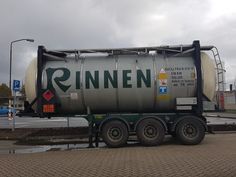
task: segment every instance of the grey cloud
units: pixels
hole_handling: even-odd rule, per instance
[[[48,48],[52,49],[87,48],[125,47],[134,46],[143,46],[190,43],[195,39],[200,39],[202,45],[216,45],[220,50],[222,58],[231,63],[231,65],[236,65],[234,47],[236,44],[235,33],[236,35],[236,16],[220,16],[214,19],[209,18],[212,8],[211,1],[189,0],[178,0],[174,1],[158,0],[150,0],[146,1],[142,0],[79,0],[81,1],[73,0],[23,0],[19,1],[15,0],[10,0],[6,1],[0,0],[1,4],[0,9],[0,21],[2,22],[0,30],[0,82],[4,82],[8,83],[9,71],[9,45],[10,41],[21,38],[35,38],[35,44],[23,42],[14,45],[14,76],[20,79],[23,79],[25,69],[33,54],[37,52],[37,45],[44,45]],[[227,73],[228,78],[227,82],[231,82],[236,75],[230,65]]]

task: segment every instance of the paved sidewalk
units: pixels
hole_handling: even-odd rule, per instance
[[[224,134],[206,135],[206,137],[202,144],[194,146],[185,146],[176,144],[174,141],[168,141],[164,144],[158,147],[139,147],[139,146],[114,149],[103,148],[97,149],[90,149],[66,151],[49,152],[29,154],[10,154],[0,155],[0,168],[1,176],[19,176],[26,177],[43,176],[47,177],[58,176],[87,176],[123,176],[162,176],[173,177],[177,176],[186,177],[192,176],[213,177],[236,177],[236,133],[233,134]]]

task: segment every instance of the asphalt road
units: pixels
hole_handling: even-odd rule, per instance
[[[15,127],[18,128],[46,128],[63,127],[67,127],[69,124],[69,127],[76,127],[87,126],[88,124],[88,122],[83,118],[76,118],[72,117],[68,118],[68,119],[63,117],[55,118],[48,119],[46,118],[28,117],[15,117]],[[207,120],[208,124],[236,124],[236,116],[235,114],[235,118],[228,118],[229,117],[225,116],[227,118],[222,117],[207,117]],[[8,119],[7,117],[0,117],[0,128],[12,128],[12,125],[13,121]]]
[[[67,119],[62,117],[56,118],[47,119],[47,118],[28,117],[15,117],[15,128],[46,128],[65,127],[73,127],[88,126],[88,122],[83,118],[73,118],[71,117]],[[13,121],[8,119],[7,117],[0,117],[0,128],[12,128],[12,125]],[[69,119],[69,123],[68,121]]]

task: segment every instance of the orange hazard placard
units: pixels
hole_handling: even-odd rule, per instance
[[[45,104],[47,105],[43,105],[43,112],[47,113],[51,113],[55,112],[55,106],[52,104]]]

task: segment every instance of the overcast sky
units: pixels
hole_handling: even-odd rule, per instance
[[[43,45],[47,48],[52,49],[66,49],[120,47],[149,46],[180,44],[191,44],[193,40],[199,39],[202,45],[215,45],[219,50],[226,67],[226,80],[227,84],[232,83],[236,76],[236,1],[232,0],[137,0],[0,0],[0,83],[4,82],[9,83],[9,46],[11,41],[22,38],[31,38],[35,39],[35,43],[23,42],[15,43],[13,50],[13,78],[23,80],[25,70],[32,57],[36,55],[38,45]]]

